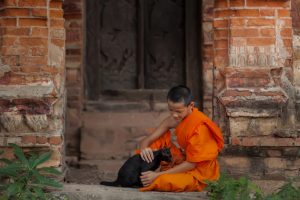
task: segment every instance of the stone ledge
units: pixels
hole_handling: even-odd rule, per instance
[[[285,106],[288,100],[288,96],[282,89],[278,88],[275,90],[258,90],[248,89],[242,88],[244,89],[227,89],[223,91],[219,94],[219,100],[224,107],[225,105],[227,115],[231,117],[238,117],[242,116],[249,117],[263,117],[278,116],[279,112],[280,112],[282,107]]]
[[[112,200],[116,199],[121,200],[137,200],[141,199],[146,200],[154,200],[152,199],[159,200],[208,200],[206,192],[184,192],[180,193],[164,192],[141,192],[137,189],[125,188],[113,187],[109,187],[97,185],[89,185],[69,184],[65,184],[63,190],[57,193],[69,195],[68,196],[70,200],[96,200],[100,199],[107,200]]]
[[[281,138],[269,136],[263,136],[259,137],[233,137],[229,140],[232,140],[230,141],[232,145],[249,146],[273,146],[278,147],[276,146],[289,147],[300,146],[300,137],[294,138]]]
[[[54,89],[54,85],[53,81],[48,80],[46,81],[37,82],[33,83],[29,83],[25,85],[0,85],[0,96],[3,98],[16,98],[20,97],[23,98],[32,98],[39,97],[52,96],[52,93]]]

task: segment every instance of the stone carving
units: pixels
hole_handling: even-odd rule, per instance
[[[5,112],[0,116],[0,120],[3,127],[9,132],[13,132],[17,130],[21,126],[23,119],[22,115],[17,114],[13,113]]]
[[[257,66],[262,67],[275,67],[276,65],[276,51],[274,46],[272,45],[273,46],[257,47],[250,47],[252,46],[244,47],[238,47],[232,46],[230,49],[230,53],[229,58],[230,62],[230,66],[235,67]]]
[[[4,76],[4,74],[11,71],[11,70],[10,66],[6,65],[5,66],[2,62],[0,58],[0,77]]]
[[[48,122],[47,115],[26,115],[25,118],[26,118],[26,122],[30,128],[31,128],[35,131],[38,131],[43,129],[47,127],[48,126]]]

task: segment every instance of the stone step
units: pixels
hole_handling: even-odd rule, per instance
[[[92,185],[70,184],[65,184],[63,190],[57,193],[67,195],[69,198],[69,200],[100,200],[98,199],[105,200],[141,200],[139,199],[148,200],[207,200],[207,192],[185,192],[181,193],[161,192],[141,192],[137,189],[128,188],[110,187],[98,185]]]

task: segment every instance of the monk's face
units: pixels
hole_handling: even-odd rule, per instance
[[[194,102],[192,102],[188,105],[187,106],[183,103],[185,102],[173,102],[169,100],[168,101],[168,107],[171,115],[177,122],[181,121],[187,116],[191,113],[194,106]]]

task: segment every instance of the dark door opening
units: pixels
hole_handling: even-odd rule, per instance
[[[168,89],[173,86],[180,84],[185,84],[191,88],[198,103],[201,102],[202,91],[201,87],[202,83],[202,72],[200,60],[200,36],[201,20],[200,16],[201,5],[201,1],[194,0],[89,0],[86,3],[86,28],[85,85],[87,105],[97,105],[98,110],[104,109],[104,107],[99,105],[106,101],[116,100],[129,101],[139,101],[143,100],[156,101],[165,101],[165,96]]]

